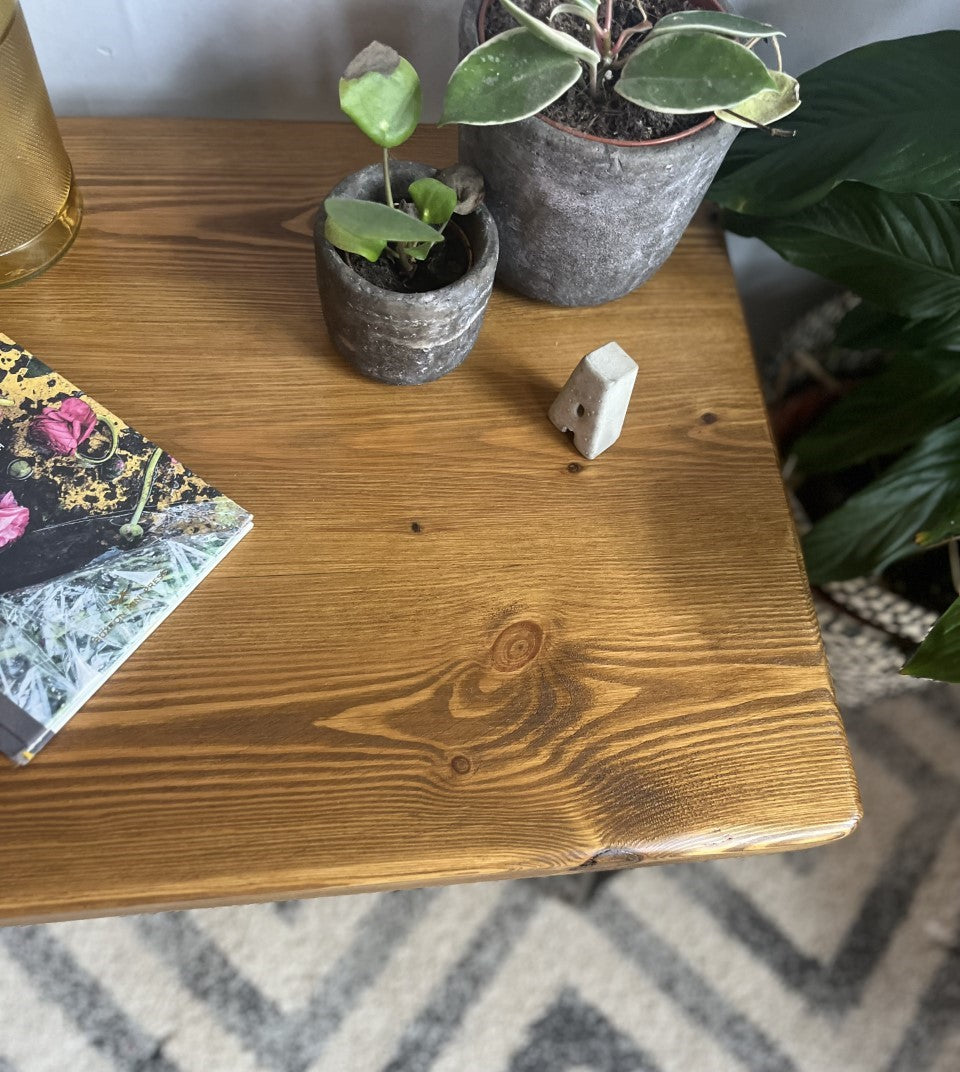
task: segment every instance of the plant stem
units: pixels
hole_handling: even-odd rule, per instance
[[[392,208],[395,207],[391,181],[389,159],[389,150],[384,146],[383,153],[383,165],[385,189],[385,197],[387,205]]]
[[[598,65],[590,65],[589,72],[589,81],[591,97],[595,100],[599,98],[598,71]]]
[[[771,38],[771,43],[776,53],[778,68],[778,73],[783,73],[783,63],[780,45],[776,36]]]
[[[402,270],[407,277],[412,276],[416,269],[416,263],[407,253],[402,244],[397,246],[397,254],[399,258]]]
[[[612,57],[613,51],[613,41],[612,39],[613,27],[614,5],[613,0],[607,0],[605,20],[603,30],[603,58],[608,60]]]
[[[960,593],[960,544],[955,538],[949,542],[948,549],[952,582],[959,595]]]

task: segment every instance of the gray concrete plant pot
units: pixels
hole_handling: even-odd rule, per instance
[[[398,293],[378,287],[358,275],[324,236],[325,213],[321,205],[314,234],[319,292],[328,332],[338,351],[362,374],[378,381],[401,385],[421,384],[438,379],[458,367],[472,350],[480,330],[493,285],[499,250],[497,231],[491,215],[484,205],[468,216],[455,216],[448,228],[448,242],[453,224],[460,228],[472,251],[472,265],[464,276],[450,285],[424,293]],[[331,196],[372,200],[383,200],[383,175],[381,165],[373,165],[348,177],[331,192]],[[436,169],[416,163],[392,162],[391,173],[395,197],[404,198],[412,181],[436,174]]]
[[[593,306],[614,300],[637,288],[660,268],[678,243],[739,129],[712,118],[699,126],[670,138],[641,142],[614,142],[583,134],[538,116],[504,126],[460,127],[460,159],[482,171],[486,185],[486,202],[497,223],[502,248],[498,279],[521,294],[559,306]],[[472,51],[480,41],[479,25],[491,0],[465,0],[460,27],[460,56]],[[719,10],[719,5],[707,0],[701,6]]]

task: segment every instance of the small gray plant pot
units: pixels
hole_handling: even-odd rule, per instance
[[[461,229],[471,247],[472,265],[464,276],[452,284],[431,292],[406,294],[382,289],[359,276],[324,236],[325,213],[321,205],[314,234],[319,292],[328,332],[338,351],[363,375],[389,384],[414,385],[436,380],[458,367],[472,350],[479,333],[493,285],[499,250],[497,231],[490,212],[483,206],[468,216],[455,216],[453,222]],[[332,191],[331,196],[383,201],[384,193],[382,166],[376,164],[349,176]],[[418,163],[391,162],[391,175],[395,198],[404,198],[412,181],[436,174],[436,169]]]
[[[460,159],[482,171],[486,185],[486,203],[497,221],[502,246],[498,278],[509,287],[529,297],[560,306],[594,306],[615,300],[637,288],[662,266],[682,236],[737,133],[737,128],[712,118],[683,134],[654,141],[628,143],[597,139],[538,116],[504,126],[460,127]],[[463,57],[480,43],[479,22],[491,0],[465,0],[460,23],[460,52]],[[719,9],[711,0],[697,6]]]

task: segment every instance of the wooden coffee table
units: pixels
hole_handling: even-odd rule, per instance
[[[658,276],[634,295],[602,310],[557,310],[498,292],[476,351],[456,374],[426,387],[399,389],[361,380],[330,350],[314,284],[311,220],[325,190],[373,157],[362,138],[348,126],[250,122],[78,120],[63,123],[88,210],[76,247],[46,276],[0,296],[1,328],[256,514],[256,529],[27,769],[0,768],[0,920],[11,922],[579,871],[812,846],[850,833],[860,814],[857,790],[720,234],[702,217]],[[545,419],[548,404],[582,354],[616,338],[641,365],[623,440],[595,462],[585,462]],[[409,144],[406,155],[441,165],[455,158],[455,133],[427,130]]]

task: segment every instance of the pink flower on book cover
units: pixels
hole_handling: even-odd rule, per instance
[[[58,454],[67,455],[74,455],[79,447],[89,438],[97,424],[97,417],[89,405],[79,398],[68,398],[61,403],[59,409],[48,407],[38,416],[31,420],[29,428],[30,437],[35,442]]]
[[[7,492],[0,500],[0,548],[3,548],[21,538],[28,527],[30,516],[29,510],[18,503],[11,492]]]

